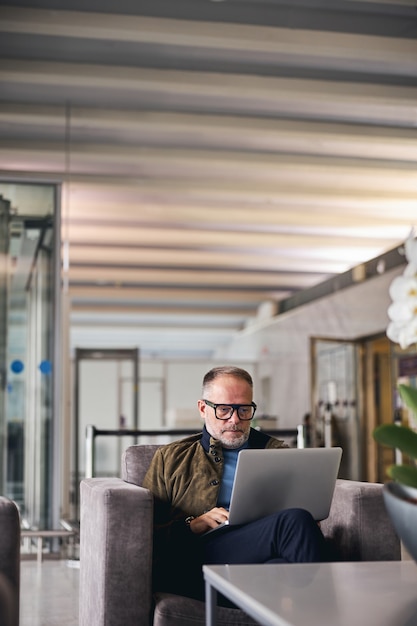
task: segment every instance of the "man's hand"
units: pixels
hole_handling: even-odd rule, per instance
[[[193,519],[190,524],[190,528],[193,533],[197,534],[201,534],[211,529],[216,527],[220,524],[226,521],[229,517],[229,512],[225,508],[221,507],[216,507],[205,513],[200,516]]]

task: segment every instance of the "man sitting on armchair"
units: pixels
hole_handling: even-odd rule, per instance
[[[224,527],[216,533],[204,534],[228,519],[228,510],[238,454],[244,448],[282,448],[287,446],[284,442],[250,427],[257,407],[253,401],[253,381],[248,371],[232,366],[222,366],[210,370],[203,379],[202,398],[198,402],[198,408],[204,423],[202,433],[160,447],[155,454],[143,483],[155,496],[155,515],[154,557],[155,587],[160,590],[203,599],[202,564],[228,564],[299,562],[317,562],[326,560],[326,544],[320,529],[310,513],[301,508],[281,511],[245,525]]]

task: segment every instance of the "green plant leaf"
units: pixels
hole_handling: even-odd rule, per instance
[[[417,414],[417,388],[412,387],[408,385],[400,384],[398,387],[400,395],[405,404],[414,412]]]
[[[401,483],[405,485],[417,488],[417,468],[415,467],[403,465],[393,465],[388,468],[387,472],[390,477],[396,481]]]
[[[375,428],[373,432],[373,437],[377,442],[390,447],[399,449],[403,453],[414,459],[417,458],[417,433],[407,427],[393,424],[384,424]]]

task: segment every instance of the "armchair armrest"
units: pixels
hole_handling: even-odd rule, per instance
[[[126,624],[149,625],[152,603],[152,552],[153,530],[153,496],[148,490],[125,482],[117,478],[92,478],[82,480],[80,490],[80,626],[126,626]]]
[[[321,523],[321,528],[325,537],[329,542],[338,560],[351,561],[401,560],[400,540],[396,534],[385,508],[382,492],[383,484],[337,479],[336,485],[329,517]]]

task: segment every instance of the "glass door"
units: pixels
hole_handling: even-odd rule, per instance
[[[8,290],[9,258],[8,254],[9,244],[9,225],[10,203],[0,196],[0,485],[1,493],[6,493],[6,476],[4,459],[6,458],[7,444],[7,425],[5,417],[6,405],[7,375],[6,355],[7,353],[7,317],[8,305],[7,298]]]
[[[312,369],[312,417],[311,424],[313,445],[329,447],[334,446],[342,446],[343,452],[339,476],[346,479],[361,480],[362,476],[362,452],[360,443],[361,411],[359,384],[361,372],[360,346],[355,342],[322,338],[312,338],[311,343]]]
[[[30,527],[47,528],[55,526],[59,517],[60,502],[57,487],[60,476],[60,467],[54,467],[52,462],[56,439],[60,425],[59,396],[55,382],[57,375],[55,349],[59,332],[59,322],[55,315],[59,291],[59,232],[57,235],[57,195],[55,185],[0,184],[0,191],[9,209],[0,218],[2,237],[3,264],[6,268],[1,289],[0,367],[4,373],[2,388],[4,397],[0,407],[0,424],[6,440],[2,450],[2,465],[4,469],[2,492],[18,503],[23,521]]]
[[[129,437],[127,442],[123,431],[138,430],[139,416],[138,389],[139,385],[139,348],[113,349],[98,349],[76,348],[75,353],[74,425],[73,438],[72,499],[74,506],[73,518],[78,520],[79,498],[79,482],[86,475],[87,463],[87,426],[94,426],[97,431],[106,431],[98,435],[94,442],[94,476],[119,476],[122,452],[127,446],[137,442],[136,437]]]
[[[392,345],[384,333],[351,341],[318,338],[312,339],[312,408],[317,445],[340,445],[343,449],[343,453],[340,477],[373,482],[384,482],[387,478],[386,471],[388,466],[394,462],[394,452],[389,448],[377,445],[372,434],[374,429],[380,424],[404,420],[404,410],[396,390],[397,382],[409,381],[417,375],[417,359],[410,354],[392,353]]]

